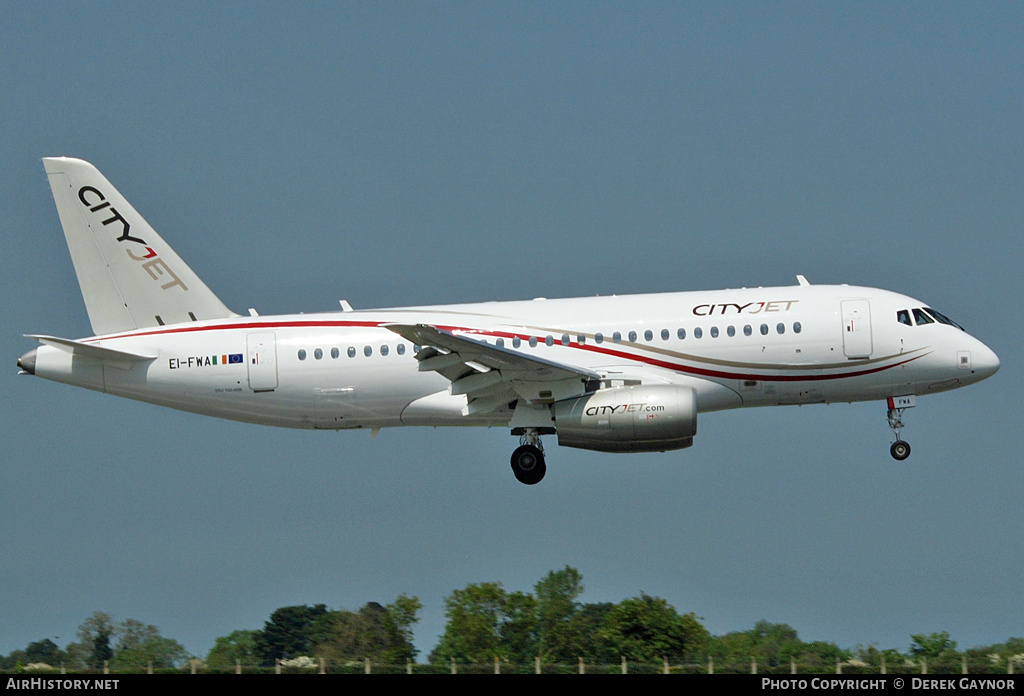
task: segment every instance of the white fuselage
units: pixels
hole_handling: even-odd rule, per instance
[[[985,345],[957,327],[936,321],[919,323],[898,321],[898,313],[925,307],[925,303],[888,291],[857,286],[796,286],[622,296],[501,302],[227,319],[176,324],[90,338],[82,342],[119,351],[155,356],[153,361],[112,365],[73,357],[71,353],[44,344],[37,349],[35,375],[177,409],[246,422],[297,428],[376,428],[409,425],[508,425],[515,405],[465,416],[466,396],[451,394],[451,382],[436,372],[418,370],[417,347],[386,327],[392,324],[425,324],[476,338],[538,359],[584,368],[601,375],[601,388],[635,384],[691,386],[699,411],[770,405],[860,401],[949,390],[981,380],[998,370],[999,360]]]

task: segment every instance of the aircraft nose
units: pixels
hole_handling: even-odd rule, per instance
[[[999,358],[994,352],[986,346],[982,345],[974,351],[973,362],[973,370],[979,377],[979,379],[985,379],[995,374],[999,369],[1001,365]]]
[[[17,364],[23,371],[29,374],[35,374],[35,367],[36,363],[37,349],[33,349],[19,357]]]

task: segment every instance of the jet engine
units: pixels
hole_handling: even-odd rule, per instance
[[[675,450],[691,446],[696,432],[697,405],[695,391],[689,387],[670,385],[641,385],[603,389],[587,395],[559,402],[554,405],[555,421],[559,445],[608,452],[641,452]]]

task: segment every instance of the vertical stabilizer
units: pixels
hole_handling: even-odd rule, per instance
[[[98,335],[169,324],[231,317],[235,316],[92,164],[81,160],[69,158],[44,158],[43,160],[93,330]]]

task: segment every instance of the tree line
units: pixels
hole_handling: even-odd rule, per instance
[[[879,672],[915,671],[927,661],[930,673],[959,671],[966,662],[972,671],[1024,670],[1024,638],[1012,638],[1002,643],[959,651],[948,633],[912,634],[909,649],[862,647],[847,650],[830,641],[803,641],[790,625],[759,621],[752,629],[713,636],[693,612],[680,613],[664,599],[643,594],[614,603],[582,603],[583,577],[569,566],[546,575],[534,585],[533,592],[506,591],[499,582],[475,583],[455,591],[445,600],[446,626],[435,647],[425,657],[428,664],[444,667],[453,664],[560,665],[670,664],[696,671],[732,671],[787,672],[796,664],[803,671]],[[107,613],[96,612],[80,625],[76,640],[62,649],[47,638],[0,658],[3,671],[62,666],[69,670],[143,671],[147,669],[179,669],[191,663],[204,671],[232,671],[238,666],[270,668],[283,665],[347,664],[369,662],[380,665],[403,665],[417,662],[421,656],[413,644],[413,629],[422,606],[418,598],[402,595],[389,605],[370,602],[357,611],[327,609],[326,604],[289,606],[276,609],[258,630],[236,630],[217,639],[207,656],[191,656],[177,641],[162,636],[156,627],[133,619],[115,623]]]
[[[157,627],[131,618],[115,623],[109,614],[97,610],[78,627],[77,641],[70,642],[63,650],[48,638],[31,643],[23,650],[16,650],[4,657],[0,657],[0,669],[6,671],[19,670],[34,665],[46,665],[52,668],[62,667],[74,671],[99,670],[105,666],[114,671],[134,672],[151,668],[172,668],[180,666],[191,657],[187,650],[177,641],[162,636]]]

